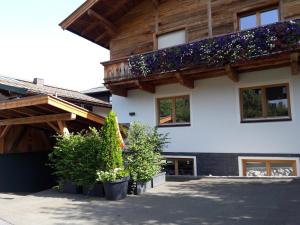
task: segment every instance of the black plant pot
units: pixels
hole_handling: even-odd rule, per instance
[[[119,180],[112,182],[103,182],[104,190],[105,194],[105,198],[108,200],[119,200],[123,199],[127,196],[128,186],[129,177],[125,177],[120,180]]]
[[[78,186],[72,182],[67,180],[60,182],[60,188],[58,188],[62,191],[60,192],[74,194],[78,194],[82,193],[82,187]]]
[[[156,175],[152,178],[152,188],[154,188],[161,185],[165,183],[166,179],[166,173],[164,172],[162,172]]]
[[[151,181],[147,181],[149,182],[137,182],[136,185],[134,194],[136,195],[140,195],[146,192],[150,189],[152,188]]]
[[[83,186],[83,194],[90,196],[104,197],[105,196],[104,193],[104,188],[103,183],[99,182],[100,183],[97,183],[91,186]]]

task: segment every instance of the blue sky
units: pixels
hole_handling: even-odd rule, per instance
[[[58,86],[71,89],[82,90],[101,85],[103,81],[103,68],[99,62],[109,60],[109,52],[106,50],[68,31],[64,31],[57,25],[81,4],[85,1],[83,0],[26,0],[8,1],[0,0],[0,74],[27,80],[31,80],[35,77],[44,78],[46,84]]]

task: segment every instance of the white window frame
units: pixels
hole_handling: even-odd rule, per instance
[[[178,29],[180,30],[176,30],[164,33],[158,34],[156,37],[157,50],[173,47],[179,45],[186,44],[187,42],[187,33],[186,29]],[[171,45],[164,47],[159,47],[159,38],[164,37],[170,36],[169,37],[170,39],[172,34],[181,33],[179,32],[183,32],[184,34],[184,41],[183,43],[179,43]]]
[[[299,177],[300,175],[299,158],[300,157],[270,157],[250,156],[240,156],[239,155],[238,160],[239,176],[242,177],[246,177],[244,176],[243,175],[243,160],[291,160],[296,161],[296,165],[297,177]],[[278,178],[275,176],[264,176],[264,178],[272,177]]]
[[[196,178],[197,174],[197,167],[196,156],[192,156],[178,155],[162,155],[166,160],[166,158],[170,159],[174,158],[175,159],[193,159],[194,177],[195,176]]]

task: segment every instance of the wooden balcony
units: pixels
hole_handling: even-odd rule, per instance
[[[298,63],[300,48],[300,20],[295,20],[281,22],[240,32],[225,35],[206,39],[186,44],[137,55],[133,55],[127,58],[107,62],[103,63],[105,70],[105,84],[115,95],[126,96],[129,89],[140,89],[154,94],[156,85],[162,85],[172,83],[179,83],[189,88],[193,88],[195,80],[225,75],[234,82],[238,82],[239,78],[238,73],[287,66],[291,66],[291,74],[298,74]]]

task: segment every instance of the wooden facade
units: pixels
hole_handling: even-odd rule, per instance
[[[176,82],[191,87],[193,86],[193,80],[222,75],[227,74],[229,78],[236,82],[238,81],[237,73],[251,70],[282,66],[286,66],[293,62],[291,67],[294,74],[298,73],[297,67],[298,63],[298,53],[295,57],[288,54],[282,55],[268,59],[260,59],[256,61],[250,62],[243,66],[237,65],[210,70],[193,68],[193,70],[184,72],[178,77],[177,73],[164,74],[163,78],[159,76],[147,79],[140,79],[132,78],[128,66],[128,57],[132,55],[150,52],[157,50],[157,38],[159,35],[178,30],[185,30],[187,43],[231,33],[238,31],[239,23],[239,16],[253,11],[271,7],[277,7],[280,14],[280,21],[290,20],[300,17],[300,2],[296,0],[179,0],[153,0],[133,1],[127,0],[119,1],[120,5],[115,6],[104,0],[100,1],[92,1],[88,0],[81,7],[60,24],[62,28],[67,29],[104,47],[110,49],[111,61],[103,63],[105,70],[105,84],[114,94],[126,96],[128,90],[137,88],[154,93],[156,85]],[[118,80],[110,79],[115,77],[122,77]]]

